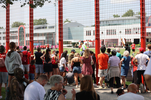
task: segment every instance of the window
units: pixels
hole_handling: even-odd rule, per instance
[[[3,40],[6,40],[6,37],[3,37]]]
[[[125,34],[131,34],[131,29],[125,29]]]
[[[0,39],[1,41],[1,36]]]
[[[2,33],[5,34],[5,32]]]
[[[5,43],[2,44],[5,45]]]
[[[93,36],[95,36],[95,30],[93,30]]]

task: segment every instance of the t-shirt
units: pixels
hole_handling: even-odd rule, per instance
[[[30,73],[34,74],[35,72],[35,65],[30,65],[30,68],[29,73]]]
[[[60,66],[58,67],[63,67],[63,63],[64,64],[66,68],[66,60],[63,56],[60,60]]]
[[[135,59],[134,57],[131,61],[131,63],[133,67],[133,71],[134,73],[137,69],[137,66],[134,65],[133,60]]]
[[[27,51],[23,51],[23,53],[22,51],[23,55],[27,55],[27,64],[30,64],[29,58],[31,57],[30,53]]]
[[[151,62],[150,60],[147,66],[146,70],[144,74],[151,75]]]
[[[118,100],[144,100],[144,97],[140,95],[130,92],[126,93],[118,97]]]
[[[35,81],[31,83],[26,87],[24,94],[24,100],[44,100],[45,91],[44,87],[40,84],[37,82]]]
[[[122,58],[121,54],[117,52],[116,54],[117,58],[118,56],[120,60]]]
[[[135,49],[135,44],[133,44],[131,45],[132,49]]]
[[[119,66],[120,61],[119,57],[115,56],[111,56],[113,57],[110,57],[108,63],[110,63],[110,67],[115,66]]]
[[[66,76],[68,83],[70,84],[74,83],[74,73],[67,73]]]
[[[99,67],[99,69],[104,70],[102,69],[107,69],[108,67],[108,62],[109,58],[107,54],[103,53],[102,53],[98,55]]]
[[[138,60],[138,65],[137,70],[146,70],[146,61],[149,57],[146,55],[142,53],[138,54],[134,57]]]
[[[43,64],[42,59],[40,58],[43,54],[40,52],[36,52],[35,55],[36,60],[36,64]]]
[[[129,51],[129,55],[130,53],[130,47],[129,46],[125,46],[125,50]]]
[[[4,67],[0,67],[0,72],[7,72],[6,66]],[[5,61],[6,55],[6,53],[0,53],[2,56]]]

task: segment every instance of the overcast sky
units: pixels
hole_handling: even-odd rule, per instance
[[[78,22],[86,26],[90,26],[94,24],[95,15],[94,8],[94,0],[62,0],[64,1],[63,4],[63,18],[64,20],[67,19]],[[122,16],[127,10],[131,9],[135,12],[139,12],[140,8],[140,0],[100,0],[100,20],[104,19],[113,18],[113,14],[118,14]],[[42,8],[40,7],[34,9],[34,19],[45,18],[46,18],[48,22],[50,25],[54,25],[55,23],[55,11],[54,0],[52,0],[52,3],[45,3],[45,4]],[[25,6],[21,8],[19,2],[15,2],[15,4],[13,5],[11,5],[10,18],[10,26],[13,22],[18,21],[20,21],[26,23],[28,26],[29,22],[29,7],[27,6]],[[6,13],[4,8],[0,7],[0,27],[5,27],[5,23],[6,17],[5,15]],[[151,14],[151,0],[146,0],[146,10],[147,16],[150,16]],[[58,20],[58,17],[57,15],[56,18]],[[56,9],[58,9],[57,6],[58,6],[57,4]],[[57,14],[58,15],[58,12],[56,12]],[[57,20],[57,24],[58,22]]]

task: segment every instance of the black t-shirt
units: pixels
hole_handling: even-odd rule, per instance
[[[100,100],[100,97],[97,93],[97,99],[96,98],[94,99],[92,95],[92,94],[91,90],[90,92],[82,91],[77,93],[76,94],[76,100],[96,100]]]
[[[36,52],[35,54],[36,60],[36,64],[43,64],[42,59],[40,58],[43,54],[40,52]]]
[[[125,46],[125,50],[129,51],[129,55],[130,53],[130,47],[129,46]]]

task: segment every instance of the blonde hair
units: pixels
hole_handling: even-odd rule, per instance
[[[127,51],[124,51],[123,56],[129,56],[129,51],[125,50]]]
[[[78,55],[81,55],[79,53],[75,53],[74,56],[74,57],[78,57]]]
[[[80,82],[81,86],[80,87],[80,91],[86,91],[87,92],[92,91],[92,94],[93,98],[97,100],[97,94],[94,89],[93,84],[92,77],[89,75],[85,75],[87,76],[82,77]]]
[[[88,58],[89,58],[90,54],[90,50],[88,49],[87,48],[84,52],[83,57]]]

